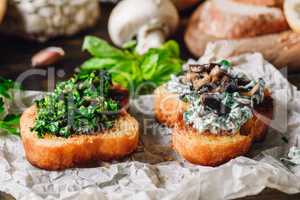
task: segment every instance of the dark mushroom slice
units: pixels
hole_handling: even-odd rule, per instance
[[[237,80],[238,86],[245,86],[251,82],[252,81],[246,78],[239,78],[237,79],[238,81]]]
[[[212,78],[212,82],[216,82],[220,80],[221,77],[225,74],[223,70],[221,70],[221,68],[217,65],[210,71],[210,75]]]
[[[244,96],[252,97],[250,96],[252,96],[259,90],[260,86],[259,81],[250,91],[246,92],[244,92],[240,93]]]
[[[201,96],[202,100],[203,101],[201,101],[203,105],[208,107],[212,109],[215,113],[219,115],[223,115],[230,112],[230,108],[225,105],[217,98],[214,95],[210,94],[204,94]]]
[[[239,90],[237,82],[238,81],[234,79],[230,79],[225,83],[224,87],[224,91],[229,93],[233,93],[238,91]]]
[[[198,64],[190,64],[189,67],[189,71],[193,72],[198,73],[204,72],[205,68],[204,65]]]

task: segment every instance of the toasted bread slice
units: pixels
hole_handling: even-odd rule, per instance
[[[192,163],[201,165],[210,166],[216,166],[221,164],[229,160],[238,156],[246,154],[249,150],[251,146],[253,139],[250,135],[241,135],[239,132],[234,135],[215,135],[211,133],[204,134],[200,134],[192,128],[174,128],[172,134],[172,145],[176,152],[180,154],[183,158]]]
[[[261,35],[281,32],[287,30],[289,28],[283,12],[280,8],[259,6],[240,3],[230,0],[225,1],[221,0],[212,0],[204,3],[201,7],[202,11],[201,12],[197,11],[202,22],[204,28],[203,29],[206,34],[212,35],[218,38],[233,39],[258,36]]]
[[[188,106],[188,104],[180,100],[177,94],[169,93],[165,87],[165,85],[163,85],[155,89],[154,94],[155,97],[154,102],[154,111],[156,119],[161,123],[165,124],[170,127],[171,127],[175,126],[178,121],[178,120],[183,113],[187,110]]]
[[[80,166],[98,161],[104,161],[116,159],[126,156],[135,150],[138,144],[139,130],[138,122],[126,112],[121,116],[117,120],[114,128],[103,132],[95,133],[88,135],[75,135],[68,138],[57,137],[49,134],[42,138],[38,138],[37,134],[30,129],[34,126],[37,111],[36,106],[32,106],[25,111],[21,117],[20,123],[21,135],[27,159],[33,165],[46,170],[60,170],[73,167]]]
[[[173,93],[169,93],[163,85],[155,90],[155,114],[156,118],[159,122],[164,123],[170,127],[173,127],[172,141],[174,149],[187,160],[192,163],[210,166],[215,166],[223,163],[237,156],[247,153],[253,141],[261,141],[265,137],[270,120],[273,114],[273,102],[269,92],[265,90],[265,99],[263,103],[255,108],[255,115],[246,123],[243,126],[238,133],[233,134],[224,132],[220,135],[217,135],[209,132],[201,133],[191,127],[185,125],[182,119],[183,112],[188,108],[188,104],[181,101],[177,95]]]

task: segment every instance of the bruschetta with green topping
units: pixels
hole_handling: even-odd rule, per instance
[[[127,155],[134,151],[137,147],[139,135],[139,127],[138,123],[123,107],[128,95],[121,89],[112,84],[110,75],[105,72],[96,73],[96,71],[88,74],[78,74],[69,80],[57,84],[54,92],[35,102],[35,104],[26,110],[23,114],[20,121],[20,129],[27,160],[35,166],[48,170],[58,170],[85,165],[100,161],[104,161],[118,159]]]

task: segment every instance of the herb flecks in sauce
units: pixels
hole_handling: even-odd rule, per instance
[[[182,100],[190,103],[190,107],[183,115],[184,122],[201,132],[209,131],[212,133],[217,134],[224,131],[234,133],[238,131],[253,115],[253,110],[254,106],[261,103],[264,99],[265,82],[260,78],[256,81],[248,79],[244,74],[233,72],[228,61],[224,60],[219,63],[213,63],[202,65],[195,64],[189,66],[189,71],[183,75],[178,77],[172,77],[172,80],[168,82],[167,89],[172,92],[179,94]]]
[[[87,74],[78,74],[69,80],[59,83],[52,94],[46,96],[40,100],[36,101],[37,112],[35,124],[32,130],[36,132],[39,137],[44,137],[45,134],[50,134],[66,138],[74,134],[90,134],[114,127],[114,122],[118,115],[119,103],[110,98],[109,94],[112,84],[110,75],[102,71],[99,73],[94,72]]]

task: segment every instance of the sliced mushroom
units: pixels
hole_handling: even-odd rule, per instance
[[[189,70],[192,72],[199,73],[203,72],[205,69],[204,65],[196,64],[190,64],[189,66]]]
[[[192,72],[188,72],[185,76],[185,78],[186,82],[190,82],[198,78],[199,78],[199,74]]]
[[[204,106],[207,106],[212,109],[218,114],[222,115],[227,113],[230,112],[230,108],[223,104],[220,100],[216,98],[212,95],[208,94],[204,94],[200,97],[202,98],[202,102]]]
[[[220,67],[216,65],[211,71],[210,74],[212,78],[212,82],[216,82],[216,81],[220,80],[220,77],[225,74],[224,73],[220,68]]]
[[[168,35],[175,31],[178,25],[179,21],[179,17],[178,12],[176,8],[170,0],[123,0],[115,7],[110,16],[108,26],[109,33],[112,40],[116,45],[121,46],[135,37],[137,37],[137,51],[140,53],[145,53],[149,48],[158,47],[163,43]]]
[[[248,96],[251,97],[252,96],[259,90],[260,86],[260,85],[258,82],[251,90],[247,92],[244,92],[240,93],[244,96]]]
[[[192,82],[193,84],[194,89],[198,90],[199,89],[206,84],[210,83],[211,81],[211,76],[206,73],[202,79],[199,79]]]

